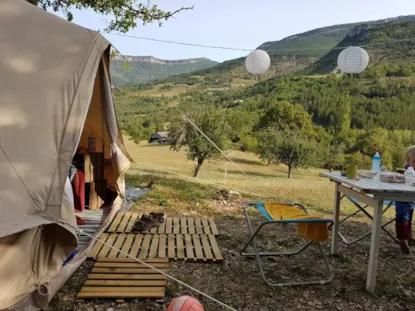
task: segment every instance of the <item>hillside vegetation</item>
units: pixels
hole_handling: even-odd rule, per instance
[[[337,67],[337,59],[338,55],[341,51],[340,47],[355,46],[363,46],[368,53],[370,58],[370,67],[377,66],[386,66],[385,70],[399,70],[398,65],[403,69],[400,70],[412,70],[414,67],[412,63],[415,57],[415,44],[413,40],[404,41],[415,37],[415,22],[410,21],[408,22],[391,22],[380,24],[365,24],[357,27],[351,30],[342,41],[338,43],[339,49],[335,48],[311,66],[309,72],[317,74],[325,74],[334,72]],[[382,44],[391,41],[398,41],[403,40],[400,42],[394,42],[390,44]],[[403,71],[401,75],[406,75]]]

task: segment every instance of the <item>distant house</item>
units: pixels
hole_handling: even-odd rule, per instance
[[[162,143],[166,143],[170,142],[169,133],[170,132],[155,132],[149,139],[149,143],[151,143],[155,141],[157,141],[162,144]]]

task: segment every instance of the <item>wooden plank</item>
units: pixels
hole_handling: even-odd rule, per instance
[[[180,234],[180,228],[179,217],[174,217],[173,220],[173,233],[176,234]]]
[[[192,238],[193,238],[193,242],[195,254],[197,259],[201,260],[205,259],[204,257],[203,250],[201,245],[200,236],[198,235],[193,235]]]
[[[213,217],[209,217],[209,222],[211,230],[213,235],[218,235],[219,233],[215,222]]]
[[[208,239],[206,235],[201,235],[201,237],[200,237],[202,242],[204,254],[206,259],[214,259],[213,256],[211,248],[209,244]]]
[[[171,234],[169,234],[168,237],[168,258],[175,259],[175,235]]]
[[[154,226],[156,227],[152,227],[150,230],[150,233],[155,234],[157,233],[158,227],[159,226]]]
[[[117,256],[119,252],[120,251],[116,250],[121,248],[124,241],[126,237],[126,234],[118,234],[117,237],[118,235],[117,239],[114,244],[113,247],[107,257],[112,258],[118,257]]]
[[[158,256],[160,258],[166,258],[166,236],[165,234],[161,234],[160,237],[159,245]]]
[[[148,257],[147,256],[150,245],[151,237],[151,235],[147,234],[143,236],[145,237],[144,238],[141,249],[140,250],[138,258],[140,259]]]
[[[83,284],[86,286],[135,286],[139,287],[144,286],[150,287],[151,286],[165,286],[167,281],[163,280],[88,280]]]
[[[109,235],[110,234],[104,233],[100,236],[99,240],[100,241],[96,241],[94,246],[90,253],[88,254],[88,258],[95,258],[98,254],[102,247],[105,246],[104,244],[100,242],[101,241],[105,242],[107,239]]]
[[[367,275],[366,285],[366,289],[372,293],[374,293],[376,289],[376,282],[378,266],[379,258],[380,235],[381,233],[382,219],[383,201],[379,201],[378,206],[375,208],[374,213],[372,225],[372,229],[370,249],[369,256],[369,263]]]
[[[373,198],[376,200],[396,201],[401,202],[414,202],[415,200],[415,193],[411,194],[401,193],[377,193],[379,194],[374,194]]]
[[[158,249],[159,239],[159,235],[155,234],[152,239],[150,249],[148,256],[148,258],[153,258],[158,257]]]
[[[154,287],[138,287],[140,288],[134,287],[124,287],[116,286],[118,287],[112,286],[104,286],[106,287],[100,286],[85,286],[81,289],[80,293],[87,292],[133,292],[137,290],[145,292],[159,292],[165,289],[165,287],[164,286]]]
[[[215,237],[214,235],[210,235],[208,236],[209,240],[213,253],[215,259],[220,261],[223,260],[223,257],[220,250]]]
[[[166,221],[166,225],[165,232],[166,234],[170,234],[173,233],[172,228],[172,217],[167,217]]]
[[[127,236],[123,245],[121,251],[127,254],[129,254],[129,251],[134,240],[135,235],[133,234],[127,234]],[[118,257],[122,258],[126,258],[127,256],[124,254],[120,252]]]
[[[118,227],[116,231],[118,233],[124,233],[127,226],[132,215],[130,212],[126,212],[124,215],[124,216],[121,221],[119,226]]]
[[[102,257],[104,258],[97,258],[97,262],[102,262],[127,263],[134,263],[138,262],[134,259],[128,258],[108,258]],[[139,259],[142,261],[148,263],[165,263],[170,261],[166,258],[167,259],[158,258],[155,258],[151,259]]]
[[[146,274],[159,274],[158,272],[153,269],[149,268],[138,268],[140,269],[134,268],[101,268],[97,267],[96,269],[94,266],[91,273],[94,274],[107,274],[105,273],[112,274],[125,274],[129,273]],[[167,269],[158,269],[163,272],[167,272]]]
[[[188,233],[192,235],[196,233],[194,224],[194,220],[193,217],[188,217],[187,222],[188,220]]]
[[[112,222],[108,230],[108,232],[115,232],[118,227],[119,224],[123,216],[123,213],[119,212],[118,212],[116,216]]]
[[[410,186],[406,184],[392,183],[383,182],[371,179],[361,178],[358,180],[353,179],[349,179],[343,176],[339,173],[333,173],[321,172],[320,176],[329,178],[331,180],[339,183],[344,184],[359,190],[366,193],[385,193],[383,192],[392,193],[415,193],[415,188]]]
[[[198,216],[196,219],[195,217],[196,233],[199,234],[203,234],[204,232],[203,233],[203,228],[201,222],[201,220]]]
[[[184,246],[183,235],[179,234],[176,235],[177,254],[177,258],[182,259],[186,258],[185,257],[185,251]]]
[[[336,182],[335,185],[334,197],[333,216],[333,221],[334,221],[333,225],[332,234],[331,253],[333,254],[337,254],[338,248],[339,228],[340,222],[339,224],[340,216],[341,192],[340,194],[339,189],[340,184]]]
[[[202,223],[204,231],[204,233],[208,235],[212,233],[211,232],[208,220],[206,217],[203,217],[202,219]]]
[[[133,213],[125,230],[126,233],[128,233],[132,232],[133,227],[136,221],[139,216],[139,214],[137,213]]]
[[[195,255],[194,255],[192,239],[191,235],[187,234],[184,236],[186,251],[186,258],[191,260],[195,259]]]
[[[181,217],[180,220],[181,234],[187,234],[188,232],[187,224],[187,220],[186,217]]]
[[[104,292],[80,292],[77,297],[78,298],[132,298],[163,298],[165,292],[144,292],[140,290],[131,290],[131,292],[110,292],[112,293]]]
[[[135,273],[133,274],[90,274],[88,277],[89,280],[165,280],[166,278],[164,275],[160,274],[145,274]]]
[[[140,249],[143,237],[143,235],[142,234],[139,234],[135,235],[135,238],[130,251],[129,254],[131,256],[135,258],[136,257],[137,257],[139,249]]]
[[[111,248],[108,246],[109,245],[111,246],[112,246],[118,235],[116,234],[110,234],[106,242],[108,244],[108,245],[105,245],[102,247],[98,255],[98,257],[106,257],[108,254]]]
[[[157,233],[162,234],[166,233],[165,232],[166,223],[166,219],[164,217],[164,221],[161,223],[160,224],[158,227]]]
[[[146,268],[148,267],[138,262],[111,262],[96,262],[94,266],[94,268]],[[152,266],[156,268],[168,268],[169,264],[167,263],[151,263],[151,267]]]

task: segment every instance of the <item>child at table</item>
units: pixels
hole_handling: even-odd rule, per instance
[[[396,233],[402,253],[410,254],[409,244],[414,242],[412,235],[411,224],[412,226],[413,206],[413,202],[395,202],[396,220]],[[411,147],[407,149],[406,156],[407,166],[406,164],[405,169],[411,166],[415,168],[415,146],[411,146]]]

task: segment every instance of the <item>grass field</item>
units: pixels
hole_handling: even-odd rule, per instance
[[[171,151],[167,145],[142,143],[138,146],[132,141],[125,137],[126,146],[135,162],[130,171],[130,176],[140,172],[153,173],[174,173],[179,175],[167,174],[177,178],[191,180],[204,184],[211,184],[218,188],[228,188],[246,194],[252,198],[269,197],[284,201],[294,201],[301,202],[316,212],[331,216],[334,192],[334,185],[328,179],[319,177],[320,169],[301,169],[295,170],[291,179],[287,179],[287,168],[283,166],[267,166],[254,154],[237,151],[230,152],[228,156],[236,163],[237,167],[223,156],[205,163],[202,168],[199,180],[192,179],[192,174],[194,163],[186,159],[186,154],[184,150],[177,152]],[[345,213],[350,211],[351,205],[346,205]],[[166,196],[171,195],[166,192]]]

